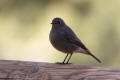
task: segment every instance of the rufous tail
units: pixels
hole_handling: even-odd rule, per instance
[[[89,51],[86,51],[89,53],[87,54],[91,56],[98,61],[100,63],[102,63],[100,59],[99,59],[95,56]]]

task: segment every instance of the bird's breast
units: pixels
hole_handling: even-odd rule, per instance
[[[56,32],[51,31],[50,34],[50,42],[51,42],[53,46],[58,48],[59,46],[63,46],[63,45],[65,41],[64,40],[63,42],[64,38],[63,36],[65,36],[60,33],[55,31]]]
[[[50,41],[54,48],[55,48],[60,51],[67,53],[72,53],[75,49],[74,45],[70,43],[68,42],[70,41],[67,41],[65,33],[61,32],[54,31],[56,32],[51,31],[50,34]]]

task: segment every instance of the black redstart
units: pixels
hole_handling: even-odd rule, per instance
[[[75,34],[65,23],[61,18],[55,18],[53,19],[51,25],[52,23],[52,28],[50,32],[49,39],[50,37],[50,41],[54,48],[56,48],[58,50],[63,52],[67,54],[63,62],[59,64],[67,64],[68,64],[71,57],[74,52],[83,53],[91,56],[95,59],[100,63],[102,62],[90,52],[80,40]],[[67,58],[69,54],[70,54],[70,55],[66,63],[65,63],[66,59]]]

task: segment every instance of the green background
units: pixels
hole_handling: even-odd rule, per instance
[[[84,65],[95,66],[111,67],[116,68],[120,68],[120,15],[120,0],[0,0],[0,59],[3,60],[18,60],[27,61],[48,62],[60,62],[64,60],[65,54],[54,49],[50,43],[49,40],[49,33],[51,28],[51,24],[52,19],[56,17],[60,17],[65,20],[66,24],[70,26],[85,45],[90,49],[92,53],[98,57],[102,62],[101,64],[95,61],[92,57],[82,54],[78,53],[73,55],[71,61],[74,64]]]

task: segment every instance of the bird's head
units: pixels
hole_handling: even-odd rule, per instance
[[[53,19],[51,24],[55,26],[64,25],[65,25],[65,22],[60,18],[55,18]]]

